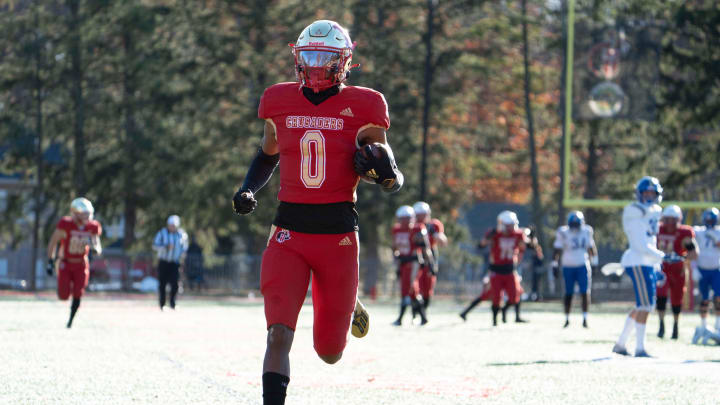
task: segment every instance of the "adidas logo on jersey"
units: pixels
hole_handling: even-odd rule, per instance
[[[341,246],[350,246],[353,244],[348,236],[345,236],[339,243],[338,245]]]
[[[349,107],[346,108],[340,112],[340,115],[351,117],[354,117],[354,115]]]

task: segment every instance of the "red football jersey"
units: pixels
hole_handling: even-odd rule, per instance
[[[399,224],[394,224],[392,229],[393,243],[394,248],[399,252],[400,256],[410,256],[416,253],[417,250],[420,246],[416,243],[418,239],[421,239],[423,232],[426,232],[424,224],[418,223],[413,224],[411,227],[403,227]]]
[[[431,247],[433,248],[438,244],[437,234],[444,233],[444,226],[442,222],[436,218],[432,218],[429,222],[425,224],[428,233],[428,237]]]
[[[667,254],[674,252],[678,255],[684,256],[688,253],[685,247],[695,236],[694,232],[691,226],[680,224],[676,226],[675,232],[670,233],[667,227],[661,223],[659,229],[657,240],[657,248]],[[682,267],[683,263],[679,262],[670,264],[675,267]]]
[[[300,84],[296,82],[276,84],[266,89],[261,99],[258,114],[259,118],[271,121],[275,129],[280,155],[280,190],[278,196],[279,201],[294,203],[317,204],[344,202],[354,202],[357,196],[355,192],[359,179],[353,168],[353,155],[358,147],[357,136],[362,129],[373,126],[388,129],[390,125],[387,105],[382,94],[369,88],[350,86],[342,87],[340,92],[317,105],[312,104],[302,93]]]
[[[491,247],[490,258],[490,264],[505,265],[517,263],[520,255],[525,249],[525,244],[526,238],[524,232],[520,229],[515,229],[509,234],[492,230],[488,231],[485,237],[490,240]]]
[[[61,245],[62,257],[66,259],[83,259],[87,257],[91,244],[90,240],[93,235],[102,235],[102,228],[99,222],[92,220],[82,227],[75,223],[70,216],[64,216],[59,221],[56,228],[65,231],[65,236],[61,241]]]

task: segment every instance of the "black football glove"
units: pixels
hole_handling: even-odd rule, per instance
[[[252,192],[248,190],[243,190],[241,189],[236,192],[232,200],[233,204],[233,208],[236,213],[241,215],[245,215],[251,213],[257,206],[257,200],[255,200]]]
[[[359,175],[372,179],[376,184],[380,184],[387,188],[393,185],[397,178],[396,170],[397,168],[393,160],[391,159],[386,147],[380,143],[378,146],[382,155],[378,158],[373,154],[371,145],[366,145],[354,153],[354,166],[355,172]]]
[[[55,260],[51,258],[49,258],[47,263],[46,270],[48,276],[52,276],[54,274]]]

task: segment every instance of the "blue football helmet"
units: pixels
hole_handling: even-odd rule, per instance
[[[579,229],[584,223],[585,222],[583,213],[580,211],[571,211],[568,215],[567,219],[567,223],[569,227],[575,229]]]
[[[714,207],[706,209],[703,213],[702,218],[703,222],[707,228],[712,228],[716,226],[718,222],[718,217],[720,216],[720,212],[717,208]]]
[[[635,190],[636,197],[639,202],[646,205],[659,204],[662,200],[662,195],[663,189],[656,177],[646,176],[641,178],[636,185]],[[643,195],[645,191],[656,191],[656,197],[651,200],[644,200]]]

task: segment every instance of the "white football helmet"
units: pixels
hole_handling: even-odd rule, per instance
[[[292,44],[297,79],[304,86],[312,89],[316,92],[341,84],[347,77],[350,69],[354,45],[351,40],[348,31],[336,22],[328,20],[318,20],[303,29],[295,44]]]
[[[92,219],[94,213],[94,209],[92,203],[86,198],[81,197],[73,200],[70,207],[71,213],[79,215],[86,214],[88,215],[88,219]]]
[[[509,226],[512,225],[516,230],[519,224],[519,222],[516,213],[507,210],[500,213],[497,218],[498,226],[498,230],[501,231],[503,230],[505,226]]]
[[[412,207],[411,207],[407,205],[402,205],[404,206],[399,207],[396,212],[396,218],[414,218],[415,214],[415,212]]]
[[[431,209],[428,203],[421,201],[414,203],[413,208],[414,210],[416,215],[430,215],[431,211]]]
[[[669,205],[664,209],[662,213],[662,217],[677,218],[678,222],[682,221],[683,215],[681,210],[679,206],[675,205]]]
[[[167,221],[167,225],[171,225],[176,227],[176,228],[180,226],[180,217],[177,215],[172,215],[168,217]]]

